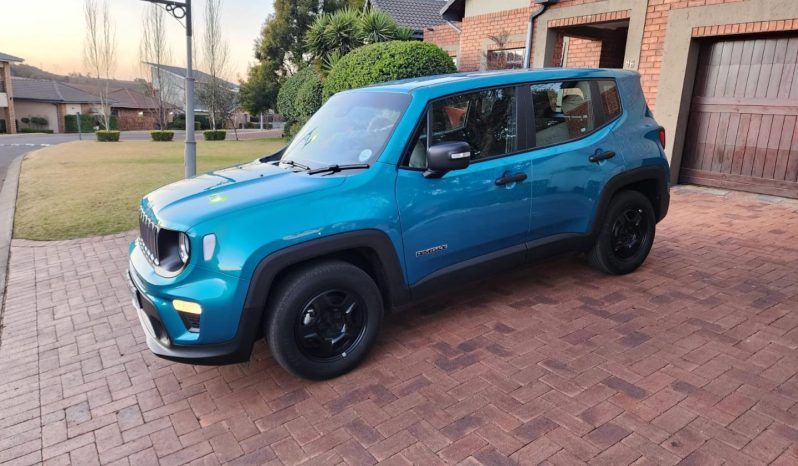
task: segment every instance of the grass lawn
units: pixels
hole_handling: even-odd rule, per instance
[[[141,197],[159,187],[183,178],[183,142],[126,141],[115,143],[99,143],[93,140],[55,145],[29,154],[23,161],[14,227],[14,237],[35,240],[61,240],[116,233],[137,228],[137,206]],[[285,144],[283,139],[259,139],[261,140],[197,142],[198,173],[251,161],[260,156],[271,154]]]

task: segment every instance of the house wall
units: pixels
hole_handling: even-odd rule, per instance
[[[33,127],[30,125],[26,125],[21,122],[22,118],[31,117],[45,117],[48,121],[48,125],[45,129],[50,129],[55,132],[59,132],[57,105],[52,103],[38,102],[22,100],[17,99],[15,102],[16,119],[20,121],[21,128]]]
[[[11,65],[7,62],[0,62],[0,80],[3,84],[2,89],[5,99],[5,106],[0,109],[0,118],[6,121],[6,132],[13,134],[16,133],[16,120],[15,104],[13,96],[13,92],[11,74]]]
[[[70,103],[68,104],[64,104],[64,114],[67,115],[75,115],[78,113],[83,113],[81,104],[74,104]]]
[[[424,30],[424,41],[434,43],[446,51],[453,60],[455,64],[459,69],[460,55],[460,33],[448,24],[443,24]],[[460,28],[463,26],[457,22],[454,26]]]
[[[767,33],[798,30],[798,0],[561,0],[536,19],[532,54],[534,67],[559,66],[562,55],[564,33],[568,28],[608,22],[629,21],[626,41],[606,39],[603,47],[582,38],[568,40],[567,66],[613,63],[640,73],[642,87],[648,103],[660,123],[665,127],[667,136],[667,153],[671,161],[674,182],[678,174],[698,55],[697,39],[706,36]],[[517,7],[516,2],[498,2],[494,0],[467,0],[467,12],[484,13],[463,18],[459,43],[460,69],[464,71],[485,68],[481,57],[491,46],[489,36],[505,33],[512,38],[511,46],[523,46],[529,14],[539,6]],[[436,43],[443,36],[449,44],[452,38],[432,32],[424,39]]]

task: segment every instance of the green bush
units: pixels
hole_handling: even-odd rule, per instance
[[[97,139],[97,141],[102,142],[119,142],[120,132],[117,130],[99,130],[95,132]]]
[[[18,131],[20,133],[41,133],[52,134],[54,131],[50,129],[30,128],[19,128]]]
[[[82,133],[93,133],[96,123],[96,119],[94,115],[80,114],[80,129]],[[68,133],[74,133],[78,132],[77,119],[77,115],[65,115],[64,119],[65,121],[65,131]]]
[[[290,135],[301,127],[304,123],[320,106],[322,99],[321,91],[323,87],[321,83],[321,78],[312,67],[306,67],[296,73],[283,83],[278,94],[277,105],[286,122],[286,133]],[[317,96],[313,96],[314,88],[318,92]],[[300,102],[300,92],[303,96]]]
[[[392,41],[373,44],[359,48],[341,58],[330,71],[324,84],[324,99],[341,91],[388,81],[440,74],[453,73],[456,69],[452,60],[445,51],[430,43],[414,41]]]
[[[158,141],[163,142],[172,141],[174,137],[174,131],[166,131],[160,130],[162,131],[151,131],[150,133],[153,141]]]
[[[203,133],[206,141],[218,141],[225,140],[226,136],[226,130],[208,130]]]
[[[30,123],[35,126],[40,127],[48,126],[48,122],[47,118],[35,116],[30,118]]]

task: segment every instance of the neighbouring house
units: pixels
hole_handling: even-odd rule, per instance
[[[109,97],[114,101],[111,106],[111,113],[117,117],[119,129],[123,131],[130,130],[151,130],[157,128],[159,120],[158,114],[160,110],[159,103],[157,97],[152,96],[135,89],[127,88],[112,89],[109,93]],[[170,113],[173,114],[178,107],[165,102],[165,120],[170,121]]]
[[[649,106],[667,133],[666,151],[672,166],[672,181],[735,189],[798,198],[798,18],[798,0],[448,0],[439,13],[447,23],[426,29],[425,40],[437,44],[457,57],[458,68],[463,71],[522,67],[530,14],[548,6],[534,21],[531,67],[595,67],[622,68],[638,71]]]
[[[446,4],[446,0],[366,0],[363,10],[372,8],[383,11],[393,17],[400,26],[406,27],[414,31],[414,37],[418,39],[423,39],[425,29],[439,25],[444,23],[440,13],[441,8]]]
[[[80,113],[86,115],[92,114],[97,115],[102,113],[101,99],[97,96],[83,90],[55,80],[34,79],[14,77],[12,81],[18,130],[26,128],[51,130],[56,133],[61,133],[65,131],[65,116]],[[34,123],[34,119],[44,119],[45,123]],[[113,104],[112,100],[105,105]],[[23,119],[29,120],[26,124]]]
[[[182,67],[147,63],[150,67],[153,88],[162,95],[164,100],[179,109],[185,109],[185,79],[186,69]],[[196,88],[212,80],[211,76],[201,71],[194,70],[195,86],[194,109],[197,114],[208,114],[208,110],[197,97]],[[249,121],[250,115],[240,108],[233,113],[231,124],[237,127],[242,127]],[[239,85],[223,80],[223,85],[237,95],[239,91]]]
[[[23,61],[23,59],[0,52],[0,133],[16,133],[16,117],[11,69],[11,63],[18,63]]]

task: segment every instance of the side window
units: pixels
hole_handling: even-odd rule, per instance
[[[515,89],[511,87],[486,90],[447,98],[433,103],[432,108],[432,126],[433,130],[431,145],[445,142],[462,141],[470,144],[472,151],[472,161],[503,155],[514,152],[518,149],[518,141],[516,120],[517,102]]]
[[[611,121],[621,114],[621,106],[617,88],[615,81],[609,80],[602,80],[597,82],[599,90],[603,111],[606,120],[605,122]]]
[[[545,146],[562,143],[579,138],[590,133],[596,127],[595,116],[589,81],[565,81],[535,84],[531,86],[532,99],[534,108],[534,120],[536,135],[536,146]]]

